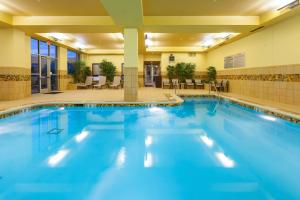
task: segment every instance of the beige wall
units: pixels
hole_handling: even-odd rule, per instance
[[[299,80],[300,68],[300,14],[278,24],[267,28],[247,37],[212,51],[207,54],[207,65],[211,65],[216,67],[218,71],[218,79],[229,79],[229,88],[230,92],[241,95],[277,102],[296,105],[300,105],[300,78]],[[244,51],[246,58],[246,68],[228,69],[224,69],[224,57],[239,53]]]
[[[224,57],[227,56],[242,52],[245,52],[246,56],[246,67],[252,68],[253,67],[259,67],[281,65],[300,64],[300,14],[279,24],[272,26],[254,34],[230,44],[224,46],[208,53],[207,58],[207,66],[211,65],[214,66],[219,70],[224,68]]]
[[[117,71],[120,72],[121,72],[121,66],[123,62],[124,64],[124,55],[104,55],[100,54],[102,55],[89,55],[87,56],[86,65],[90,67],[92,67],[92,64],[95,63],[99,63],[103,61],[104,60],[110,61],[111,62],[117,67]]]
[[[171,64],[171,65],[175,65],[176,63],[183,62],[192,63],[196,64],[196,71],[201,71],[205,70],[206,66],[206,54],[202,53],[172,53],[175,57],[175,62],[169,62],[169,57],[171,53],[162,53],[161,56],[161,64],[162,72],[165,73],[166,73],[167,66]]]

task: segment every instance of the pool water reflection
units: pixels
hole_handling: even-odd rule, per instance
[[[182,106],[174,107],[113,107],[91,108],[49,108],[36,110],[0,120],[0,178],[0,199],[108,199],[155,199],[159,200],[178,199],[300,199],[300,126],[292,123],[227,102],[208,98],[187,98]],[[56,134],[51,134],[54,130],[62,130]]]

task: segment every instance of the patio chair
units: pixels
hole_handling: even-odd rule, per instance
[[[175,88],[179,88],[179,83],[178,79],[172,79],[172,87]]]
[[[194,84],[192,80],[191,79],[187,79],[185,80],[186,84],[186,88],[192,87],[193,89],[195,85]]]
[[[114,76],[114,78],[113,82],[110,86],[110,88],[117,88],[121,87],[121,77],[119,76]]]
[[[198,86],[200,89],[204,89],[204,83],[201,81],[203,80],[197,79],[195,81],[195,85],[196,89]]]
[[[86,83],[83,83],[77,84],[77,88],[80,89],[87,89],[91,87],[93,83],[93,77],[91,76],[87,76],[85,82]]]
[[[162,87],[163,89],[166,85],[170,90],[171,83],[170,85],[170,80],[168,79],[163,79],[162,82]]]
[[[99,76],[99,81],[95,86],[94,84],[94,88],[100,89],[104,86],[106,86],[106,76]]]

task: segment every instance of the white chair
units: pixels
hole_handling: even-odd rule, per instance
[[[95,86],[94,84],[94,88],[100,89],[104,86],[106,86],[106,76],[99,76],[99,81]]]
[[[92,86],[93,82],[93,77],[91,76],[87,76],[85,82],[86,83],[83,83],[77,84],[77,88],[80,89],[86,89]]]
[[[114,78],[113,82],[110,86],[110,88],[119,88],[121,85],[121,77],[119,76],[114,76]]]

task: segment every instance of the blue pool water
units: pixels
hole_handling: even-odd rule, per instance
[[[187,98],[182,106],[174,107],[113,107],[91,108],[45,108],[24,113],[0,120],[0,199],[7,200],[23,199],[36,200],[57,200],[61,199],[72,200],[82,199],[125,200],[145,200],[240,199],[300,199],[300,125],[295,124],[224,101],[206,98]]]

